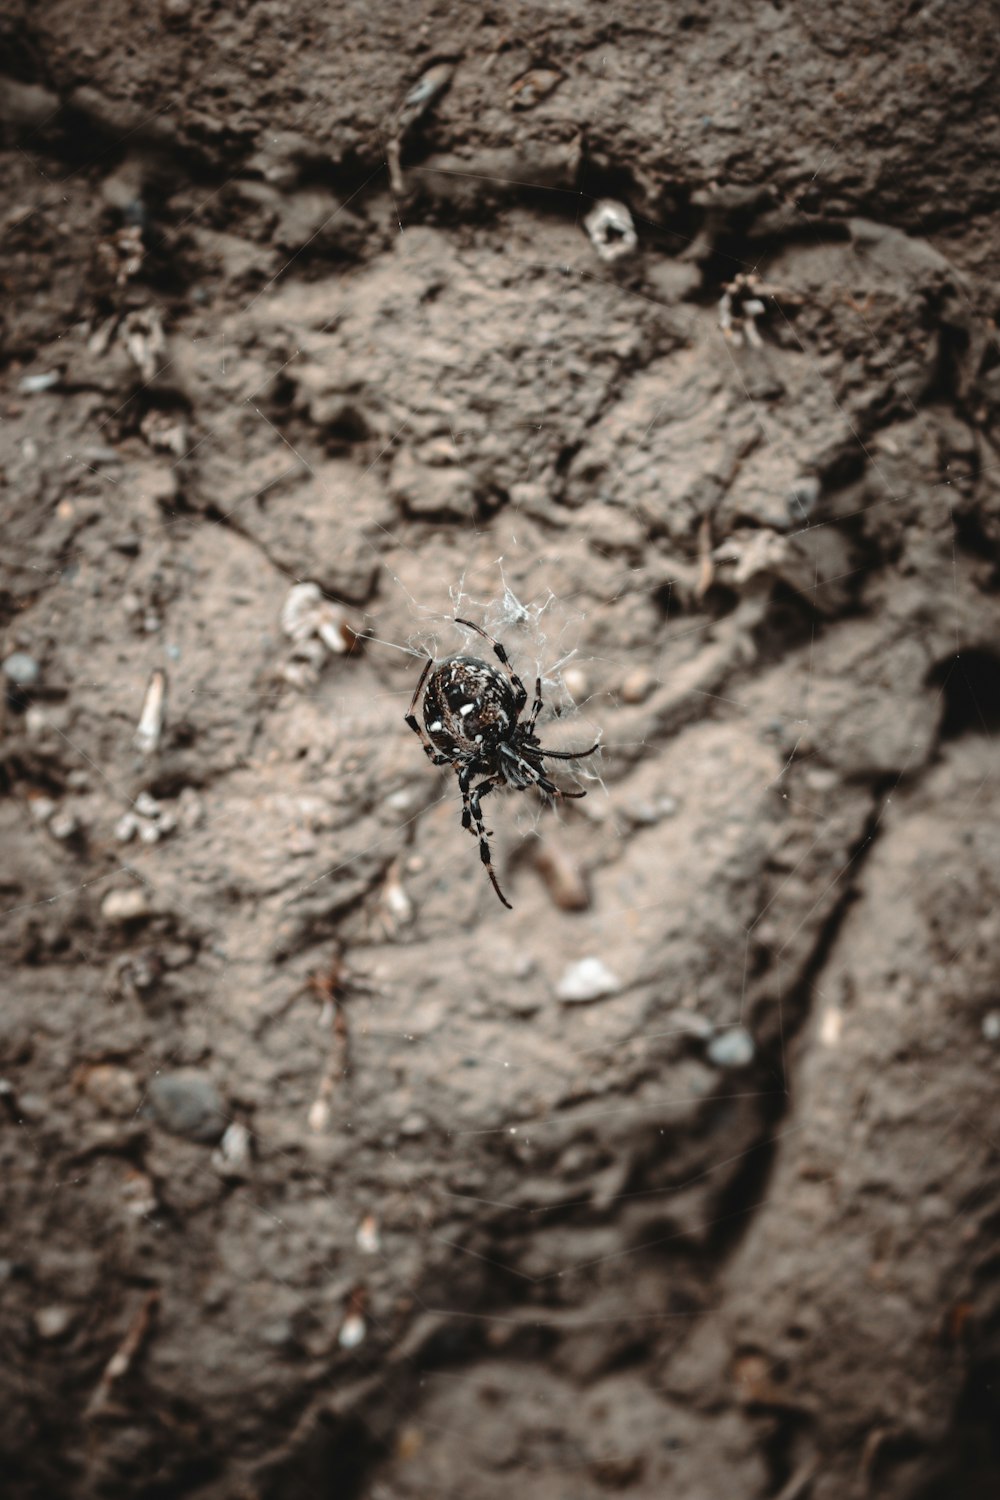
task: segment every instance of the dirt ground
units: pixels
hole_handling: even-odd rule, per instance
[[[5,1496],[394,1500],[591,1500],[610,1494],[690,1500],[986,1500],[1000,1482],[1000,675],[999,36],[994,5],[730,3],[283,5],[0,0],[1,505],[0,1442]],[[485,805],[504,911],[465,832],[454,772],[431,767],[403,720],[426,653],[490,652],[455,613],[498,634],[530,687],[543,677],[542,742],[600,753],[552,773],[575,800],[496,792]]]

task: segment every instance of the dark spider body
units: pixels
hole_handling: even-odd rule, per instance
[[[493,787],[505,785],[520,790],[536,785],[544,796],[582,798],[584,791],[563,792],[549,779],[543,763],[546,758],[570,760],[593,753],[598,745],[577,753],[544,750],[534,730],[542,705],[540,678],[536,678],[534,702],[527,720],[520,721],[528,699],[527,689],[512,668],[504,648],[472,621],[456,620],[489,640],[506,674],[494,666],[468,655],[455,655],[435,665],[430,657],[425,665],[405,719],[420,739],[426,753],[434,765],[452,765],[458,776],[463,805],[462,825],[479,839],[481,858],[500,901],[510,907],[497,882],[490,855],[489,835],[482,822],[480,801]],[[423,733],[413,711],[423,690]]]

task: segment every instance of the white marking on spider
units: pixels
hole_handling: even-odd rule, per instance
[[[443,729],[443,723],[440,719],[429,725],[430,732],[436,732]]]
[[[460,714],[463,718],[470,714],[474,711],[475,705],[474,703],[466,703],[459,710]]]

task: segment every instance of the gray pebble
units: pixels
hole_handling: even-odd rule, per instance
[[[40,667],[33,657],[22,651],[15,651],[3,661],[2,668],[4,675],[14,684],[23,688],[30,688],[38,682],[40,675]]]
[[[20,393],[30,395],[44,392],[59,384],[62,377],[59,371],[25,375],[18,381],[18,389]]]
[[[184,1068],[155,1077],[149,1085],[149,1102],[155,1121],[168,1131],[202,1143],[213,1144],[221,1138],[227,1125],[222,1097],[208,1074],[197,1068]]]
[[[755,1052],[754,1042],[748,1031],[743,1026],[734,1026],[718,1032],[710,1040],[707,1047],[707,1057],[715,1066],[723,1068],[739,1068],[748,1065],[753,1059]]]

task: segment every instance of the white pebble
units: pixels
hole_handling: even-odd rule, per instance
[[[588,681],[584,672],[579,667],[569,667],[563,675],[563,683],[573,700],[577,703],[586,698],[588,691]]]
[[[633,252],[637,245],[637,237],[629,210],[625,205],[614,200],[606,199],[600,201],[584,220],[584,226],[599,257],[606,262],[613,262]]]
[[[66,841],[74,837],[80,830],[81,825],[77,816],[71,809],[63,808],[50,818],[48,825],[49,830],[56,839]]]
[[[557,985],[558,998],[567,1003],[582,1003],[602,998],[615,993],[621,988],[621,981],[600,958],[586,957],[567,967]]]
[[[247,1126],[235,1121],[228,1125],[223,1134],[219,1147],[213,1152],[212,1159],[213,1165],[225,1175],[240,1175],[247,1166],[250,1159],[251,1136]]]
[[[1000,1011],[991,1011],[984,1016],[982,1023],[982,1034],[987,1041],[994,1042],[1000,1040]]]
[[[35,1327],[39,1337],[46,1341],[60,1339],[70,1328],[73,1321],[73,1311],[67,1307],[55,1305],[39,1309],[34,1316]]]
[[[149,905],[145,889],[138,887],[126,889],[112,890],[104,898],[101,909],[102,915],[107,921],[122,924],[149,915]]]
[[[363,1319],[357,1314],[350,1314],[345,1320],[340,1329],[338,1340],[341,1347],[345,1349],[352,1349],[358,1346],[363,1342],[366,1335],[366,1327]]]

